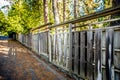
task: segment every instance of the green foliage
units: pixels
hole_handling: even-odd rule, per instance
[[[11,7],[8,13],[8,17],[7,15],[5,19],[3,12],[2,14],[2,12],[0,12],[0,20],[1,18],[0,25],[0,30],[3,30],[4,28],[5,31],[18,33],[22,32],[20,33],[27,33],[30,29],[38,26],[43,24],[44,18],[43,19],[42,1],[40,0],[36,1],[38,0],[14,0],[14,3]]]
[[[0,31],[14,32],[17,33],[25,33],[29,32],[30,29],[36,27],[40,26],[38,25],[43,25],[44,23],[44,15],[43,0],[13,0],[13,4],[10,9],[7,16],[4,16],[4,15],[1,10],[0,13]],[[95,9],[99,7],[100,6],[101,6],[100,0],[96,0],[98,2],[94,2],[96,1],[94,0],[75,0],[79,2],[76,3],[77,7],[76,5],[77,18],[78,17],[89,14],[95,12]],[[63,14],[65,14],[65,21],[67,21],[74,18],[74,13],[73,13],[74,8],[74,4],[72,0],[66,0],[65,3],[65,11],[63,11],[63,0],[57,0],[58,2],[57,6],[58,8],[58,13],[60,21],[61,22],[63,22],[64,21]],[[48,0],[48,4],[47,2],[48,8],[48,16],[49,22],[55,23],[54,22],[54,17],[53,13],[52,0]],[[104,8],[107,8],[111,6],[112,1],[110,0],[105,0],[104,3]],[[101,21],[102,19],[97,20],[99,21],[99,20]]]
[[[6,31],[9,25],[7,22],[5,17],[2,11],[0,9],[0,32]]]

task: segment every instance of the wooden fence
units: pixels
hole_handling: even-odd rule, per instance
[[[70,21],[62,24],[49,26],[49,30],[41,32],[39,32],[36,34],[20,35],[19,36],[18,40],[25,45],[30,48],[37,53],[37,54],[46,56],[52,64],[53,64],[65,71],[69,74],[75,77],[76,79],[81,80],[120,80],[120,61],[119,63],[120,57],[120,25],[113,26],[107,27],[105,26],[101,28],[93,28],[94,26],[94,24],[100,24],[114,22],[120,20],[120,18],[115,18],[117,19],[113,19],[100,22],[86,24],[90,28],[86,30],[76,29],[80,27],[78,26],[77,26],[71,22],[78,23],[80,19],[74,21]],[[111,9],[109,10],[112,10],[114,12],[120,11],[120,6],[116,8],[119,10],[114,11]],[[62,28],[56,28],[57,26],[60,27],[62,26]],[[87,20],[89,19],[84,19],[83,17],[83,20]],[[44,27],[48,25],[45,25],[41,27]],[[108,14],[107,12],[106,15]]]
[[[119,64],[120,56],[120,45],[118,41],[120,40],[120,30],[113,27],[109,27],[105,29],[94,29],[79,31],[75,31],[71,28],[67,29],[70,31],[64,30],[63,29],[60,33],[60,30],[55,33],[51,35],[50,36],[50,46],[49,46],[50,48],[51,56],[49,56],[51,62],[54,64],[71,73],[73,73],[83,79],[96,80],[119,80],[120,78],[120,62]],[[119,29],[120,27],[120,26],[118,27]]]

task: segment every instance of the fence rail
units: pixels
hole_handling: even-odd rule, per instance
[[[104,11],[102,11],[98,13],[92,14],[84,17],[69,21],[59,24],[55,25],[47,24],[41,26],[44,27],[48,26],[45,28],[50,30],[44,30],[40,31],[40,30],[35,34],[33,34],[33,32],[27,35],[21,34],[19,34],[18,40],[25,45],[30,48],[37,53],[37,54],[46,56],[52,64],[53,64],[68,72],[71,75],[75,75],[73,76],[77,79],[86,80],[119,80],[120,78],[120,62],[119,64],[120,56],[120,44],[119,39],[120,41],[120,24],[118,25],[114,25],[114,26],[109,23],[118,21],[119,23],[120,19],[120,18],[117,18],[103,21],[99,22],[91,23],[86,24],[86,25],[80,25],[78,26],[72,23],[76,23],[91,19],[98,18],[105,16],[117,13],[118,12],[120,12],[120,6],[116,6],[118,7],[108,9]],[[109,24],[108,25],[103,27],[103,25],[102,26],[102,28],[94,28],[93,29],[94,25],[104,24],[105,23]],[[82,30],[81,31],[80,26],[84,27],[87,25],[88,27],[88,29],[86,30]],[[38,28],[32,29],[32,31],[36,30],[40,28],[42,27],[40,27]],[[56,27],[60,27],[60,28],[56,28]],[[62,25],[63,28],[61,28]]]

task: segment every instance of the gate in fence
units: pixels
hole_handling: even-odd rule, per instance
[[[20,34],[19,36],[19,40],[21,43],[28,44],[26,43],[30,44],[31,42],[31,45],[25,45],[29,47],[38,54],[41,55],[43,55],[47,57],[51,63],[59,67],[67,72],[68,74],[73,75],[77,78],[75,79],[88,80],[119,80],[120,78],[120,61],[119,63],[120,57],[120,41],[119,43],[120,37],[120,25],[112,26],[109,24],[112,22],[119,21],[120,19],[120,18],[113,19],[101,21],[102,22],[88,23],[84,25],[80,25],[79,22],[87,21],[87,20],[95,18],[96,19],[102,16],[107,16],[120,11],[120,6],[118,7],[101,12],[94,15],[89,15],[85,17],[80,18],[76,20],[70,21],[56,25],[50,25],[50,24],[39,26],[41,27],[32,30],[32,31],[40,29],[41,30],[40,28],[45,27],[45,29],[42,29],[42,33],[41,31],[39,31],[35,34],[29,34],[29,37],[25,37],[25,35],[21,35],[24,36],[24,42],[21,41],[23,37],[20,37]],[[101,25],[102,23],[102,28],[94,28],[95,25]],[[46,26],[49,26],[47,29]],[[104,25],[107,24],[107,26]],[[111,12],[112,10],[112,14]],[[84,31],[83,29],[84,27]]]

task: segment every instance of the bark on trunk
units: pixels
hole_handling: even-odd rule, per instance
[[[48,9],[47,0],[43,0],[44,12],[44,22],[45,24],[48,23]]]
[[[57,0],[52,0],[52,4],[54,17],[55,24],[58,24],[60,20],[59,19],[58,9],[57,4]]]
[[[75,11],[77,11],[76,7],[77,9],[76,4],[76,0],[74,0],[74,18],[78,17],[77,16],[77,12]]]
[[[63,0],[63,22],[66,21],[66,15],[65,17],[66,13],[66,9],[65,4],[66,6],[66,0]]]

